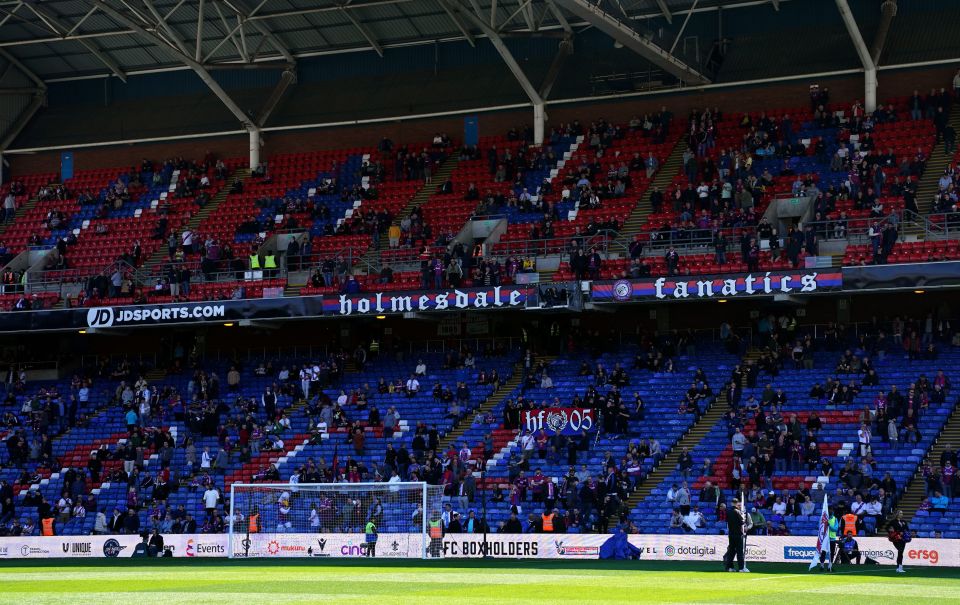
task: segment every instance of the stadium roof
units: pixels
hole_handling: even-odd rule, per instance
[[[372,49],[380,54],[392,46],[458,39],[474,43],[477,37],[504,37],[531,35],[562,37],[566,32],[595,27],[666,68],[684,68],[642,34],[644,19],[662,18],[671,23],[693,7],[698,11],[715,9],[719,5],[759,4],[715,0],[345,0],[341,2],[326,0],[0,0],[0,56],[14,60],[42,81],[111,74],[124,80],[129,73],[191,67],[191,60],[207,69],[244,68],[287,68],[300,56]],[[686,80],[698,81],[697,75],[686,72]],[[779,0],[770,0],[771,6],[779,6]]]

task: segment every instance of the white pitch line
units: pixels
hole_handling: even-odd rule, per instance
[[[875,573],[878,571],[893,571],[896,569],[894,568],[887,569],[882,568],[878,569],[864,570],[856,570],[833,572],[828,572],[823,575],[829,576],[870,573]],[[749,579],[756,581],[760,581],[774,579],[780,579],[794,577],[808,577],[811,575],[810,574],[798,574],[776,575],[772,575],[764,577],[755,577]]]

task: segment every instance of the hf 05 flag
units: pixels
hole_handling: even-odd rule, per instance
[[[812,569],[820,563],[821,554],[825,554],[824,560],[826,560],[832,569],[832,561],[830,556],[829,525],[828,499],[825,493],[824,498],[817,539],[817,547],[808,569]]]

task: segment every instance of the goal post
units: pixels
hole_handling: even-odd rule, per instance
[[[230,486],[228,525],[228,557],[357,557],[442,558],[442,541],[431,535],[431,526],[440,521],[444,502],[443,487],[420,482],[389,482],[385,483],[332,483],[314,484],[292,483],[235,483]]]

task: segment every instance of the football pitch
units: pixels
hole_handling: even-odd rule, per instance
[[[832,573],[806,572],[804,565],[754,564],[749,574],[721,572],[717,563],[641,562],[440,561],[246,560],[241,561],[164,559],[147,562],[127,559],[92,562],[37,561],[3,562],[0,566],[0,603],[55,603],[117,605],[228,603],[239,605],[313,603],[439,604],[580,603],[787,603],[791,605],[860,602],[876,605],[891,603],[960,603],[960,569],[914,568],[897,575],[892,566],[846,567]]]

